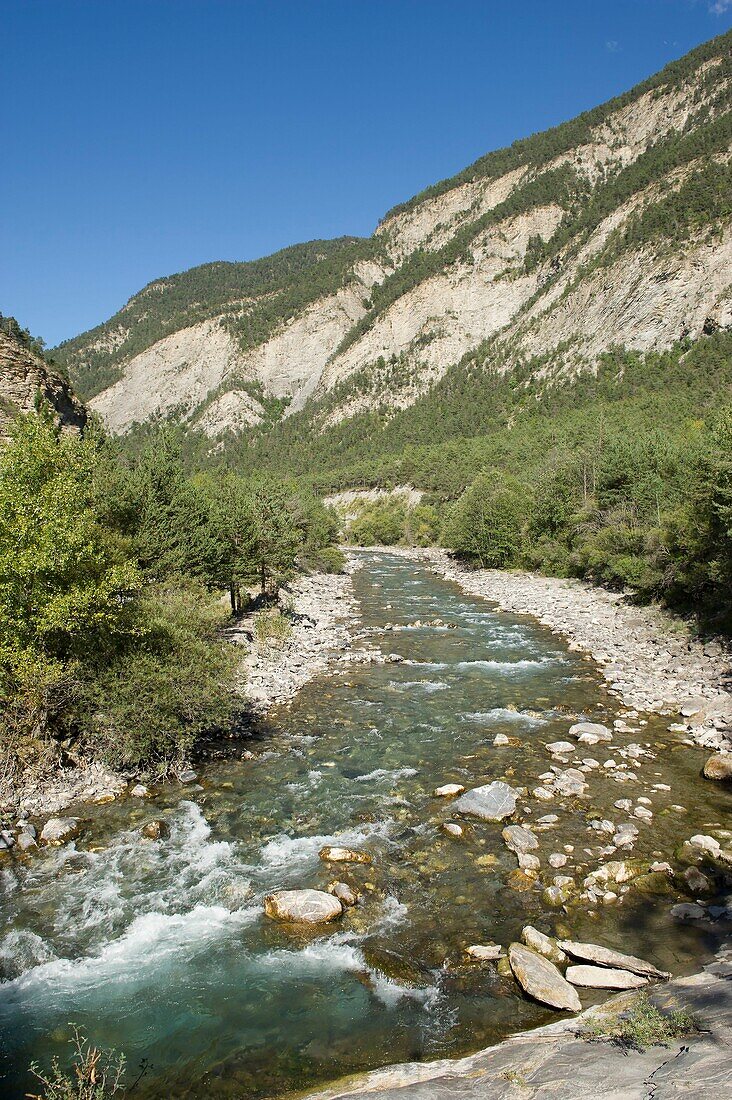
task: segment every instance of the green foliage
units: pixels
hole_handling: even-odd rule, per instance
[[[292,625],[288,617],[280,610],[276,608],[259,611],[255,616],[254,629],[254,634],[256,642],[259,648],[266,651],[281,649],[292,635]]]
[[[631,1009],[617,1017],[601,1017],[591,1021],[582,1028],[579,1035],[587,1041],[602,1041],[611,1042],[626,1049],[634,1050],[642,1053],[652,1046],[661,1045],[668,1046],[673,1040],[698,1030],[694,1017],[684,1010],[665,1012],[656,1007],[646,993],[639,993]]]
[[[62,1069],[59,1058],[53,1058],[50,1072],[45,1072],[34,1062],[30,1067],[30,1071],[43,1087],[42,1093],[26,1093],[30,1100],[108,1100],[111,1096],[125,1094],[126,1058],[113,1050],[103,1050],[94,1046],[82,1035],[77,1026],[72,1025],[73,1036],[70,1041],[73,1048],[71,1064],[67,1069]],[[144,1065],[142,1072],[138,1077],[137,1082],[144,1072]]]
[[[387,546],[395,545],[403,541],[407,514],[407,508],[403,499],[396,497],[369,502],[363,506],[349,526],[348,535],[351,541],[357,545],[366,546],[380,545]]]
[[[520,558],[530,506],[530,498],[527,488],[516,479],[499,471],[480,474],[454,505],[447,516],[442,537],[444,545],[456,551],[459,555],[476,562],[482,567],[499,568],[516,564]]]

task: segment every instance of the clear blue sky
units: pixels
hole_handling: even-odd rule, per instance
[[[732,26],[732,0],[291,0],[0,0],[2,34],[0,208],[2,212],[0,308],[53,344],[107,318],[149,280],[213,259],[248,260],[301,240],[345,234],[368,235],[387,208],[460,169],[489,150],[562,121],[624,90],[698,44]]]

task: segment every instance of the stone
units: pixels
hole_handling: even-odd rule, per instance
[[[521,987],[528,995],[541,1002],[557,1009],[577,1012],[581,1011],[581,1003],[575,989],[568,983],[554,964],[535,951],[520,943],[512,943],[509,948],[509,960],[513,974]]]
[[[558,741],[546,745],[547,750],[551,753],[557,755],[566,755],[576,751],[576,746],[569,742],[565,741]]]
[[[509,745],[510,740],[507,735],[498,733],[494,736],[493,745],[497,747]]]
[[[554,781],[554,788],[560,794],[568,797],[583,794],[587,787],[583,774],[576,769],[567,769],[566,771],[559,774]]]
[[[711,836],[703,834],[696,834],[689,839],[688,844],[696,848],[708,853],[713,856],[717,856],[721,848],[720,842],[715,838]]]
[[[583,743],[595,744],[601,741],[608,742],[612,740],[612,732],[608,727],[599,723],[581,722],[573,725],[568,732],[568,736],[573,737]]]
[[[709,880],[697,867],[691,866],[684,871],[684,878],[691,892],[696,895],[710,892],[711,888]]]
[[[538,787],[532,790],[532,794],[538,801],[548,801],[553,799],[553,792],[543,787]]]
[[[183,784],[189,784],[195,782],[198,778],[197,774],[193,769],[188,769],[178,773],[178,780]]]
[[[591,988],[621,990],[640,988],[648,983],[648,978],[625,970],[609,968],[581,964],[569,966],[565,973],[566,980],[574,985]]]
[[[463,827],[456,823],[450,822],[441,824],[442,831],[455,838],[462,837],[464,833]]]
[[[130,789],[129,793],[131,797],[140,798],[149,798],[151,793],[148,787],[143,784],[136,784]]]
[[[527,873],[538,872],[540,868],[540,861],[538,857],[530,853],[518,853],[518,860],[519,868]]]
[[[670,976],[667,972],[661,971],[652,964],[642,959],[615,951],[596,944],[565,940],[559,940],[558,944],[561,949],[574,958],[607,967],[630,971],[645,977],[650,977],[666,981]]]
[[[340,901],[344,907],[352,907],[356,905],[358,900],[358,896],[349,884],[340,881],[336,881],[329,884],[327,888],[328,892]]]
[[[521,939],[525,946],[530,948],[556,964],[567,962],[567,956],[558,946],[554,939],[541,932],[530,924],[522,928]]]
[[[508,849],[518,854],[523,854],[535,849],[538,847],[538,841],[534,834],[528,829],[522,826],[516,825],[510,825],[502,830],[502,837]]]
[[[508,888],[520,893],[527,892],[533,889],[536,884],[535,877],[520,868],[511,872],[507,877],[506,884]]]
[[[633,813],[636,818],[644,820],[650,820],[653,816],[653,812],[643,805],[635,806]]]
[[[489,784],[468,791],[460,796],[454,804],[454,808],[460,812],[468,815],[475,816],[483,820],[494,821],[501,820],[515,812],[517,792],[507,783],[500,781],[495,781]]]
[[[568,856],[563,853],[552,853],[549,857],[549,862],[550,866],[557,869],[565,866],[568,861]]]
[[[140,830],[141,835],[147,839],[156,840],[168,837],[170,833],[169,825],[163,820],[158,819],[147,822],[143,825]]]
[[[703,769],[703,774],[705,778],[718,781],[732,781],[732,754],[715,753],[706,760]]]
[[[264,908],[266,916],[272,919],[302,923],[329,923],[342,916],[343,907],[339,899],[324,891],[311,889],[293,889],[280,891],[264,896]]]
[[[670,910],[670,914],[673,919],[682,922],[690,920],[707,919],[707,913],[704,907],[698,904],[692,903],[681,903],[673,906]]]
[[[65,818],[55,817],[49,819],[45,824],[41,832],[40,840],[50,844],[60,844],[71,838],[77,832],[79,824],[77,820],[72,818]]]
[[[470,957],[480,961],[492,961],[507,957],[502,949],[501,945],[491,944],[493,945],[472,945],[467,948],[466,952]]]
[[[334,846],[324,846],[319,853],[320,859],[326,862],[369,864],[373,862],[371,855],[365,852],[344,847]]]
[[[36,838],[28,832],[22,830],[18,835],[16,839],[17,846],[21,851],[25,851],[33,847],[37,846]]]
[[[457,783],[448,783],[436,788],[433,793],[435,797],[449,797],[461,794],[465,791],[465,786]]]

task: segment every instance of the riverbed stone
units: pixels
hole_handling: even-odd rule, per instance
[[[666,980],[670,977],[669,973],[660,970],[648,961],[613,950],[600,945],[589,943],[567,940],[558,940],[559,947],[569,955],[584,962],[594,963],[601,966],[625,970],[647,977],[651,977],[660,980]]]
[[[371,864],[373,861],[371,855],[365,852],[345,847],[335,846],[325,846],[319,850],[319,858],[325,862],[355,863],[362,864]]]
[[[557,741],[546,745],[547,750],[553,755],[568,755],[576,751],[576,746],[570,742],[564,741]]]
[[[26,831],[22,831],[17,834],[16,842],[19,850],[26,851],[37,846],[37,842],[35,836]]]
[[[130,790],[129,793],[131,797],[140,798],[145,798],[150,797],[151,792],[146,785],[139,783],[133,786]]]
[[[264,896],[264,909],[267,917],[278,920],[302,923],[329,923],[342,916],[343,907],[339,899],[324,891],[311,889],[294,889],[280,891]]]
[[[446,834],[455,838],[461,838],[464,834],[464,830],[462,826],[453,822],[442,823],[441,828]]]
[[[141,835],[147,839],[156,840],[162,839],[168,837],[170,833],[169,825],[164,820],[156,819],[145,823],[140,830]]]
[[[496,747],[507,746],[510,740],[508,736],[500,733],[496,734],[493,740],[493,745]]]
[[[520,893],[531,891],[536,886],[536,876],[522,869],[518,869],[511,872],[507,877],[506,884],[508,888]]]
[[[555,964],[560,964],[567,961],[567,956],[559,947],[555,939],[541,932],[532,925],[525,925],[521,933],[521,939],[524,945],[537,952]]]
[[[601,989],[623,990],[640,988],[648,983],[648,978],[625,970],[601,967],[583,964],[569,966],[565,973],[566,980],[576,986]]]
[[[538,841],[534,834],[527,828],[517,825],[511,825],[506,827],[502,831],[502,836],[505,844],[511,851],[517,854],[524,854],[537,848],[538,846]]]
[[[494,781],[489,784],[474,788],[461,795],[454,803],[454,808],[464,814],[477,817],[483,820],[494,821],[501,820],[515,812],[517,792],[508,784],[502,781]]]
[[[464,785],[457,783],[448,783],[436,788],[433,793],[435,797],[452,797],[463,793],[466,789]]]
[[[612,732],[608,727],[600,723],[584,722],[580,722],[573,725],[568,732],[568,736],[573,737],[581,743],[594,744],[602,741],[607,742],[612,741]]]
[[[715,753],[708,758],[703,767],[703,774],[705,778],[718,781],[732,781],[732,753]]]
[[[347,883],[340,881],[336,881],[329,884],[327,888],[328,892],[340,901],[344,907],[352,907],[356,905],[358,900],[358,896],[351,886]]]
[[[467,955],[479,961],[493,961],[506,957],[501,945],[493,944],[488,945],[471,945],[466,950]]]
[[[519,984],[527,994],[540,1002],[561,1010],[581,1011],[581,1003],[575,989],[568,983],[554,964],[535,951],[520,943],[512,943],[509,947],[509,960],[513,974]]]
[[[71,838],[78,831],[79,823],[77,819],[71,818],[53,817],[46,822],[41,832],[40,839],[46,843],[51,844],[60,844]]]

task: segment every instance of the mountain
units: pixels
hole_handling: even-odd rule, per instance
[[[440,380],[490,365],[492,374],[561,384],[595,370],[602,355],[617,345],[650,354],[732,325],[732,190],[731,147],[732,31],[701,46],[625,94],[562,125],[488,155],[387,213],[371,237],[309,242],[247,264],[214,263],[150,283],[111,320],[55,349],[79,390],[115,433],[160,416],[177,418],[230,446],[272,431],[280,438],[320,434],[378,412],[382,425],[410,406],[424,404]]]
[[[79,432],[84,428],[87,416],[85,408],[76,398],[66,377],[43,358],[41,348],[26,331],[20,328],[15,319],[0,315],[0,441],[6,439],[9,422],[20,412],[28,412],[44,407],[51,413],[62,432]]]

